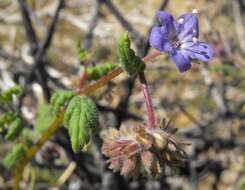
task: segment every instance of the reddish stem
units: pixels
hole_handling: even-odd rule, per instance
[[[147,119],[147,125],[149,128],[153,128],[155,123],[155,119],[154,110],[152,102],[152,98],[151,97],[150,92],[145,76],[144,72],[142,72],[138,74],[139,79],[141,84],[141,88],[144,95],[144,100],[146,105],[148,121]],[[161,52],[154,50],[155,51],[150,54],[149,54],[142,59],[144,60],[142,61],[147,62],[160,55],[161,55]]]
[[[88,76],[87,72],[87,68],[88,68],[92,61],[88,60],[86,60],[83,64],[84,71],[83,72],[81,75],[81,77],[79,81],[79,83],[75,90],[75,91],[78,95],[80,93],[82,89],[85,85],[87,81],[89,76]]]
[[[85,66],[84,72],[83,72],[79,82],[79,84],[76,89],[77,90],[75,90],[77,94],[79,94],[84,86],[85,86],[85,84],[88,78],[88,75],[86,71],[86,67]]]
[[[138,75],[141,85],[141,88],[144,95],[144,99],[146,106],[148,119],[147,122],[147,127],[149,128],[153,128],[155,123],[154,109],[153,106],[151,97],[149,88],[145,77],[144,72],[140,72]]]
[[[158,56],[162,54],[160,51],[154,50],[153,52],[145,56],[143,59],[144,62],[147,62]]]

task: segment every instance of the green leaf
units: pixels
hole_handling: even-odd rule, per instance
[[[3,161],[3,165],[8,169],[11,169],[21,157],[25,154],[26,150],[24,146],[21,144],[16,144],[13,148],[11,152],[7,154]]]
[[[99,125],[98,113],[97,108],[95,104],[92,99],[86,96],[75,96],[70,102],[65,113],[64,122],[64,126],[68,129],[69,135],[71,139],[72,148],[75,153],[77,153],[83,149],[89,142],[90,141],[90,137]]]
[[[53,123],[56,118],[56,114],[53,112],[52,107],[52,106],[47,104],[43,104],[38,107],[38,113],[36,123],[36,131],[41,134]]]
[[[91,67],[87,68],[87,73],[89,77],[88,80],[97,80],[103,76],[107,74],[115,68],[117,67],[117,64],[107,63],[108,64],[98,65],[94,66],[96,67]]]
[[[121,65],[124,70],[125,71],[130,75],[134,75],[144,70],[145,68],[145,64],[141,59],[140,57],[136,56],[134,51],[130,48],[130,40],[127,32],[125,32],[121,35],[118,46],[118,51]]]
[[[0,126],[3,126],[10,123],[14,118],[15,117],[15,113],[11,112],[8,112],[4,113],[4,114],[0,116]]]
[[[15,85],[17,86],[12,87],[0,95],[0,102],[8,102],[12,101],[13,95],[20,96],[23,92],[23,88],[19,85]]]
[[[22,125],[22,121],[21,117],[17,117],[10,123],[8,131],[5,137],[5,140],[13,140],[17,138],[20,134],[21,133],[23,128]]]
[[[56,114],[60,112],[61,108],[66,105],[66,104],[75,94],[74,92],[70,91],[58,91],[56,92],[52,95],[50,103],[51,103],[52,107],[53,110]]]

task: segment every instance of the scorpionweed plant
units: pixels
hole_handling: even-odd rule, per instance
[[[118,53],[120,61],[120,65],[114,64],[107,64],[91,67],[86,62],[86,52],[80,48],[79,53],[80,61],[84,63],[83,67],[84,71],[77,87],[74,91],[66,91],[62,90],[54,93],[48,106],[40,114],[37,120],[40,126],[47,125],[41,133],[40,139],[35,143],[28,141],[23,142],[15,138],[21,135],[25,135],[22,131],[22,119],[21,114],[16,112],[11,105],[13,97],[22,93],[21,88],[17,86],[1,94],[0,99],[7,107],[6,112],[0,118],[0,124],[2,135],[4,135],[6,140],[15,140],[16,144],[11,153],[7,155],[4,162],[6,167],[9,168],[16,166],[15,177],[15,189],[18,189],[23,170],[25,166],[33,157],[41,147],[56,131],[63,124],[68,131],[70,138],[72,148],[75,153],[85,150],[87,145],[91,142],[91,138],[95,132],[99,127],[99,114],[93,99],[88,96],[100,87],[106,84],[124,71],[130,76],[137,76],[140,82],[147,112],[147,123],[133,124],[130,126],[122,125],[119,129],[111,128],[105,131],[102,131],[101,136],[103,140],[102,153],[109,158],[108,162],[111,169],[118,171],[125,176],[137,177],[141,174],[146,174],[156,176],[163,173],[166,167],[174,167],[179,165],[186,158],[186,154],[182,146],[187,144],[179,140],[175,137],[176,129],[170,127],[170,124],[163,119],[157,118],[155,116],[151,98],[150,91],[144,72],[146,65],[145,63],[160,55],[164,52],[168,54],[171,60],[175,62],[180,72],[188,71],[191,67],[191,61],[196,59],[200,61],[209,61],[213,56],[213,49],[207,44],[198,40],[199,29],[197,15],[194,13],[187,13],[181,16],[175,21],[172,15],[166,12],[160,11],[157,14],[161,25],[153,27],[151,32],[149,41],[151,46],[157,50],[142,59],[136,55],[133,49],[131,49],[130,39],[127,31],[121,35],[118,45]]]

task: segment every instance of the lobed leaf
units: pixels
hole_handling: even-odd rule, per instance
[[[117,67],[117,64],[107,63],[108,64],[98,65],[94,66],[96,67],[91,67],[87,68],[87,73],[89,77],[88,80],[97,80],[103,76],[107,74],[115,68]]]
[[[70,102],[70,100],[75,94],[74,92],[70,91],[58,91],[54,93],[51,98],[50,103],[54,112],[55,114],[56,112],[56,114],[60,112],[61,108],[66,105],[69,100]]]
[[[92,99],[86,96],[75,96],[70,102],[65,113],[64,121],[64,125],[68,130],[71,141],[72,148],[75,153],[77,153],[83,149],[89,142],[90,141],[90,137],[99,125],[98,116],[98,111],[96,106]]]

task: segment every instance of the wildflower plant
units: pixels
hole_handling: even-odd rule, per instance
[[[137,74],[140,81],[146,104],[148,120],[147,124],[128,126],[121,126],[119,130],[113,129],[109,129],[102,137],[104,141],[102,148],[102,153],[109,157],[109,167],[115,171],[120,171],[121,174],[125,176],[138,177],[141,173],[151,174],[154,176],[164,173],[165,168],[179,165],[186,157],[186,153],[181,147],[188,144],[186,143],[178,141],[173,135],[178,131],[170,126],[168,122],[167,125],[164,118],[162,122],[155,118],[149,88],[144,73],[145,63],[138,58],[130,47],[129,39],[127,33],[122,35],[119,44],[119,55],[122,66],[127,73],[131,75]],[[198,35],[199,31],[198,24],[198,20],[195,14],[191,13],[187,13],[183,15],[176,22],[173,17],[173,16],[166,12],[160,11],[157,14],[159,18],[161,25],[152,28],[149,41],[151,46],[161,52],[165,52],[169,54],[171,59],[175,62],[180,72],[184,72],[191,68],[191,60],[196,59],[203,61],[209,61],[213,56],[213,50],[208,44],[198,41]],[[155,55],[159,55],[157,52]]]
[[[87,54],[83,49],[79,49],[79,56],[83,65],[83,73],[81,77],[78,86],[74,91],[70,90],[54,92],[47,109],[42,109],[49,113],[48,123],[52,123],[48,128],[43,131],[40,139],[35,143],[26,145],[17,141],[16,146],[10,154],[6,156],[5,164],[7,168],[12,167],[16,161],[20,163],[16,169],[15,183],[18,186],[25,165],[30,161],[40,148],[56,131],[63,124],[68,131],[70,138],[72,148],[75,153],[86,150],[84,148],[91,142],[91,138],[99,127],[99,114],[93,99],[87,96],[120,74],[125,71],[130,76],[137,76],[141,84],[141,88],[144,98],[147,114],[147,121],[141,124],[123,125],[118,129],[110,128],[102,132],[101,136],[103,140],[102,153],[110,159],[108,159],[109,167],[114,171],[118,171],[125,176],[137,177],[141,175],[151,175],[156,176],[164,173],[166,167],[172,168],[182,163],[187,158],[183,146],[187,144],[178,140],[175,134],[178,130],[170,127],[170,123],[163,119],[156,118],[154,112],[149,87],[144,72],[147,62],[160,55],[165,51],[176,64],[180,72],[188,71],[191,67],[191,61],[196,59],[200,61],[209,61],[213,56],[213,49],[207,44],[198,40],[199,29],[197,16],[193,13],[187,13],[181,16],[175,21],[172,15],[166,12],[161,11],[157,13],[161,25],[153,27],[151,32],[149,41],[151,46],[158,50],[141,59],[134,51],[131,47],[130,38],[127,32],[123,33],[120,38],[118,45],[118,54],[121,65],[111,64],[105,64],[98,66],[92,67],[87,64]],[[21,133],[22,127],[22,122],[21,115],[11,109],[0,117],[0,125],[1,129],[7,129],[6,140],[12,140]],[[12,100],[14,94],[18,95],[22,93],[20,87],[15,87],[0,95],[0,101],[9,106]],[[47,117],[41,113],[38,121],[41,122]],[[8,130],[7,125],[10,126]]]

